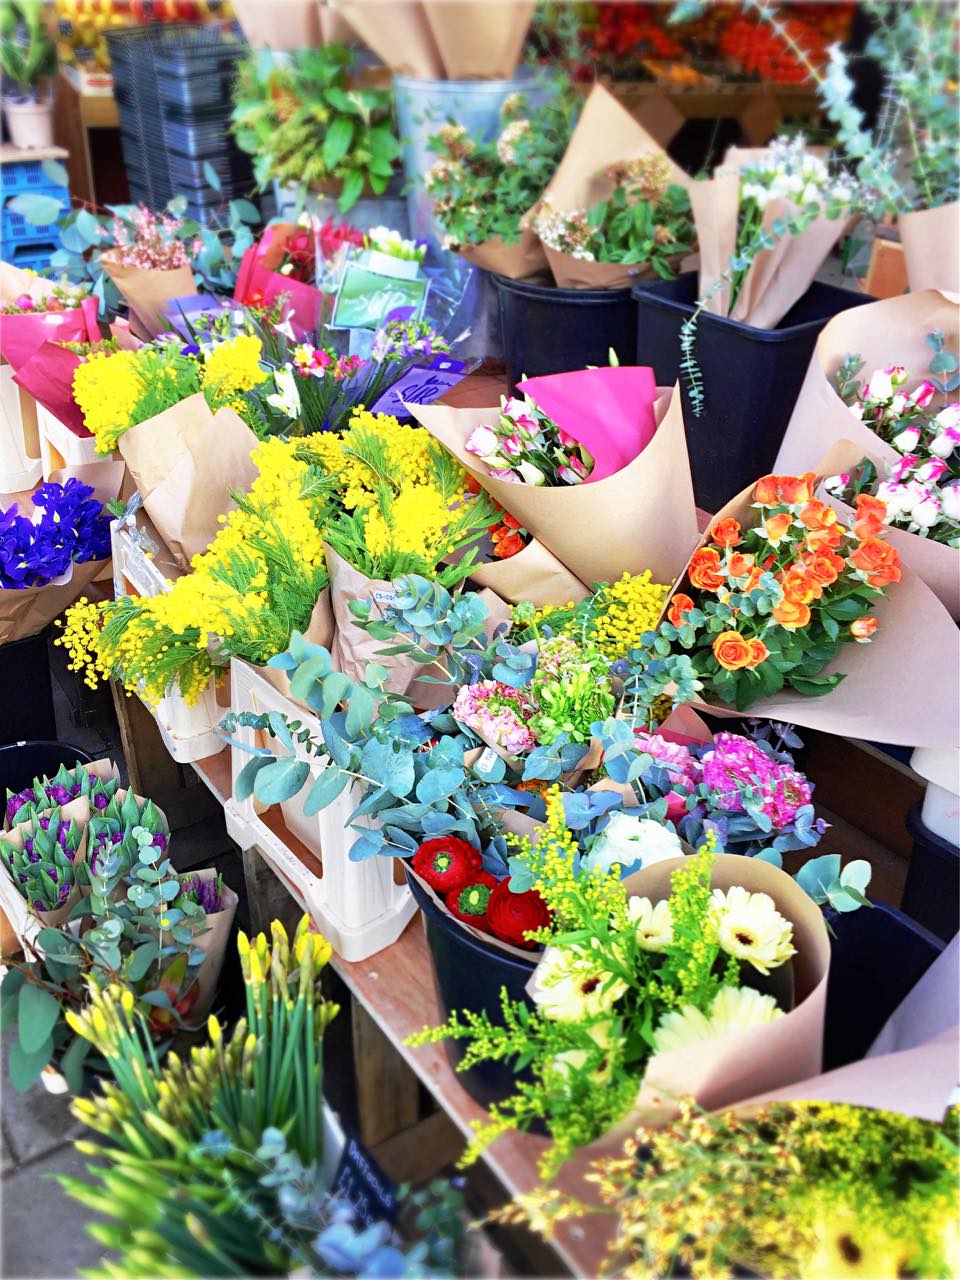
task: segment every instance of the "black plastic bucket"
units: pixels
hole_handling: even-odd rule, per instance
[[[862,1059],[890,1016],[944,949],[944,942],[899,911],[881,902],[849,913],[826,912],[826,917],[835,934],[831,947],[831,963],[827,992],[823,1070],[828,1071]]]
[[[686,384],[682,379],[683,410],[695,499],[699,507],[713,513],[757,478],[771,471],[814,350],[817,337],[829,319],[848,308],[875,301],[867,295],[815,282],[774,329],[762,329],[704,312],[698,318],[694,351],[704,387],[704,405],[700,418],[694,416]],[[689,271],[670,281],[647,281],[632,287],[637,310],[636,363],[654,367],[657,385],[673,385],[680,375],[680,326],[693,315],[697,301],[698,273]]]
[[[911,806],[906,823],[913,845],[902,901],[902,910],[925,928],[948,942],[960,930],[960,849],[927,828],[922,819],[920,803]]]
[[[93,759],[88,753],[67,743],[34,740],[14,743],[0,747],[0,804],[4,801],[7,790],[16,793],[31,785],[35,779],[49,778],[56,774],[61,765],[71,768],[78,763],[83,764],[88,763]]]
[[[407,880],[414,897],[423,913],[426,937],[430,949],[435,981],[442,1016],[445,1020],[453,1010],[487,1013],[494,1022],[500,1022],[501,991],[504,987],[512,1000],[530,1002],[524,990],[537,963],[533,957],[527,962],[508,956],[492,945],[486,945],[460,928],[454,918],[439,910],[414,877],[408,874]],[[504,1100],[515,1091],[517,1079],[528,1078],[514,1071],[509,1063],[487,1062],[458,1073],[458,1079],[470,1096],[483,1107]],[[444,1042],[451,1065],[456,1069],[465,1051],[461,1041],[449,1040]]]
[[[622,365],[632,362],[637,343],[637,309],[629,289],[589,290],[564,289],[551,284],[525,280],[514,280],[494,274],[492,278],[498,296],[503,349],[507,378],[511,392],[523,378],[576,370],[591,366],[608,366],[611,348]]]
[[[35,635],[0,646],[0,686],[4,691],[3,709],[0,713],[0,744],[18,742],[30,739],[55,739],[57,733],[53,700],[52,677],[47,646],[48,628]]]

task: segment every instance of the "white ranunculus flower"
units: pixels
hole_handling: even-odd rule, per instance
[[[944,516],[950,520],[960,522],[960,481],[956,481],[941,489],[940,494]]]
[[[589,870],[608,872],[617,864],[621,867],[628,867],[640,861],[642,867],[665,859],[684,856],[678,835],[653,820],[618,811],[612,814],[606,827],[597,838],[588,854],[582,860],[582,866]]]

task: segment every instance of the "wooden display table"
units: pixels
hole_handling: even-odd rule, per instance
[[[54,129],[56,142],[68,152],[67,166],[71,196],[89,206],[125,203],[129,198],[120,140],[117,104],[112,95],[81,93],[62,70],[55,83]]]

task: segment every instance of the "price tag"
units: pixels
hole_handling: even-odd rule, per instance
[[[396,600],[396,593],[392,591],[379,589],[375,589],[372,593],[373,598],[377,603],[389,605],[394,605]]]
[[[362,1226],[368,1227],[383,1221],[395,1222],[398,1210],[395,1185],[363,1144],[356,1138],[348,1137],[334,1179],[334,1192],[350,1203],[354,1209]]]
[[[497,754],[491,747],[487,746],[482,753],[473,766],[475,772],[484,775],[488,774],[493,770],[495,763],[499,758]]]

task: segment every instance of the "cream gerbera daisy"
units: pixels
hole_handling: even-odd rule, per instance
[[[672,915],[669,900],[665,899],[654,905],[646,898],[633,897],[628,900],[627,906],[629,919],[635,926],[638,944],[644,951],[655,952],[662,951],[673,942],[673,928]]]
[[[718,929],[717,940],[723,950],[735,958],[749,963],[764,974],[786,962],[795,952],[792,942],[792,924],[778,912],[772,898],[764,893],[752,893],[740,886],[734,886],[727,890],[715,889],[712,896],[712,905]]]
[[[576,1022],[608,1012],[627,989],[626,983],[618,979],[614,980],[587,950],[577,947],[547,947],[534,973],[530,993],[533,1000],[546,1016],[558,1021]]]
[[[707,1015],[690,1004],[664,1015],[654,1033],[654,1051],[661,1053],[719,1037],[735,1030],[743,1030],[771,1022],[784,1015],[773,998],[749,988],[723,986],[715,997]]]

